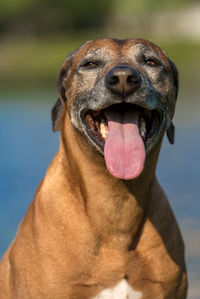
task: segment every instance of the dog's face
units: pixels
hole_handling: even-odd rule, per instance
[[[66,105],[71,121],[75,128],[84,134],[91,145],[104,155],[108,169],[116,177],[128,179],[138,176],[142,170],[145,158],[145,152],[152,150],[167,128],[169,141],[173,144],[173,126],[171,122],[174,112],[178,89],[178,77],[176,67],[162,50],[148,41],[137,39],[123,40],[101,39],[94,41],[89,41],[67,57],[62,66],[58,80],[58,86],[60,97],[52,112],[54,131],[60,128],[63,105]],[[134,163],[135,171],[128,171],[126,175],[120,175],[125,172],[126,164]],[[122,160],[120,170],[113,170],[117,160]],[[118,152],[115,157],[112,157],[114,151]],[[127,161],[127,155],[131,157]]]

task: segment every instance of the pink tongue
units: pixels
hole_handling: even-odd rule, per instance
[[[108,120],[108,128],[109,126],[108,136],[105,143],[104,152],[105,159],[107,167],[110,173],[117,178],[126,179],[126,180],[136,178],[142,171],[144,166],[145,158],[145,150],[143,141],[139,133],[138,122],[138,113],[133,111],[126,112],[120,113],[116,111],[107,111],[106,116]]]

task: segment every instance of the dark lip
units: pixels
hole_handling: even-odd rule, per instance
[[[147,117],[148,114],[151,115],[153,121],[153,117],[156,117],[156,119],[155,123],[152,123],[152,127],[147,128],[147,132],[146,139],[142,137],[145,147],[146,151],[149,151],[152,147],[156,141],[157,137],[162,130],[164,126],[165,121],[164,120],[164,113],[162,109],[158,108],[154,109],[151,109],[142,105],[125,103],[122,103],[118,104],[112,104],[102,109],[90,110],[92,109],[83,109],[80,114],[83,127],[84,130],[86,134],[99,150],[103,152],[104,150],[105,140],[102,139],[99,134],[97,134],[94,130],[94,128],[89,127],[87,122],[86,119],[89,114],[92,118],[95,114],[102,116],[100,115],[104,115],[104,111],[112,109],[121,111],[129,109],[136,109],[140,112],[142,116],[146,116],[146,123],[148,122]],[[98,122],[98,118],[97,116],[97,120]],[[150,134],[149,136],[147,135]]]

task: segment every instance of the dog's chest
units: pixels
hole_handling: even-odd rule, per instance
[[[92,298],[94,299],[133,299],[142,299],[142,293],[138,291],[134,291],[128,283],[127,280],[123,279],[122,281],[113,288],[111,289],[106,289],[104,290],[96,296]]]

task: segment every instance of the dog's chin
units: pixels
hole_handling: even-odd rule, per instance
[[[109,134],[109,128],[107,116],[107,111],[115,111],[118,113],[122,113],[126,111],[132,111],[137,112],[138,116],[138,127],[139,133],[144,144],[146,152],[150,151],[159,138],[160,135],[165,125],[164,114],[161,109],[152,109],[142,107],[138,105],[125,103],[119,104],[114,104],[107,107],[101,110],[85,110],[81,113],[81,117],[82,127],[86,136],[87,136],[89,140],[98,151],[103,154],[104,152],[105,144]]]

